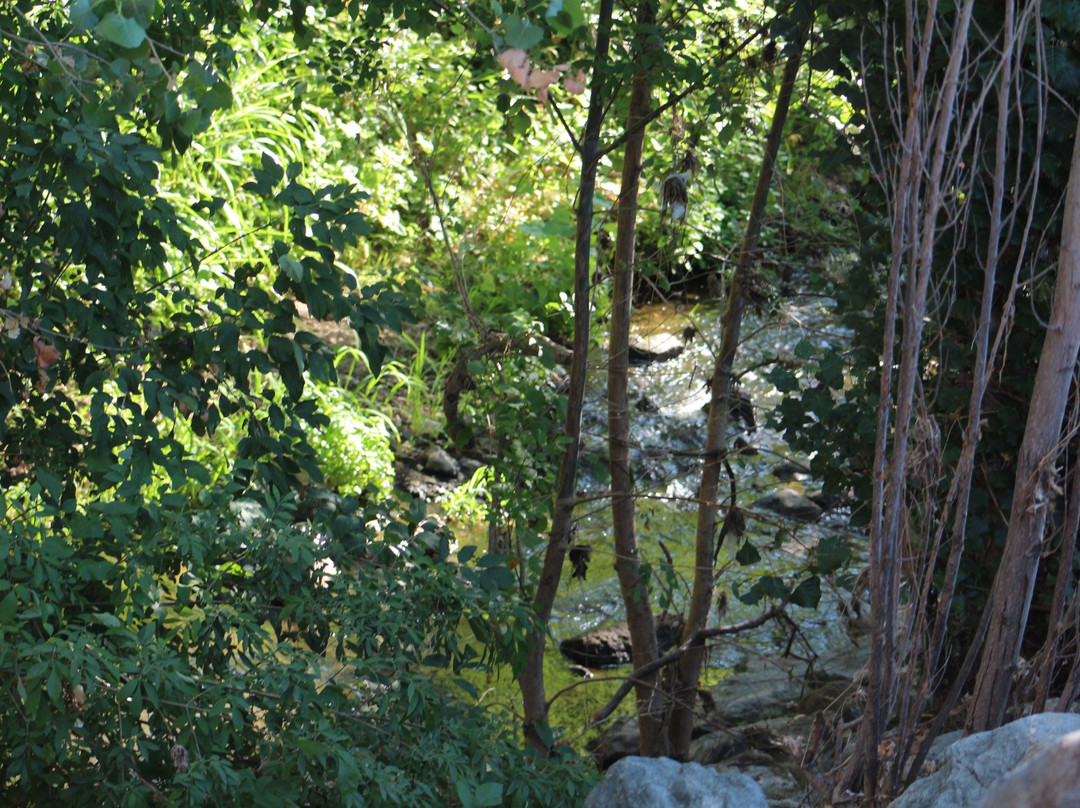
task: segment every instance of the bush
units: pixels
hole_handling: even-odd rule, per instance
[[[450,559],[448,537],[432,533],[427,526],[349,504],[300,523],[290,498],[261,504],[215,491],[211,508],[196,510],[116,505],[116,511],[142,511],[126,556],[109,558],[96,543],[51,530],[55,515],[36,504],[34,486],[17,496],[7,495],[3,505],[24,515],[0,533],[0,677],[8,692],[0,704],[0,800],[9,805],[524,805],[542,795],[560,805],[577,801],[589,778],[583,762],[537,761],[522,749],[505,718],[479,707],[472,694],[441,692],[428,671],[482,667],[485,651],[458,639],[463,620],[483,627],[499,609],[507,570],[495,565],[472,566]],[[91,513],[75,513],[73,523],[89,519]]]
[[[387,418],[378,412],[362,408],[360,404],[339,388],[330,388],[319,395],[319,410],[330,421],[327,426],[314,432],[310,438],[326,486],[344,495],[359,496],[369,489],[381,500],[391,496],[394,479],[394,458],[390,441],[390,431],[393,427]]]

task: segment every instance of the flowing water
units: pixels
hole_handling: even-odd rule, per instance
[[[637,308],[633,318],[633,342],[662,351],[677,345],[686,346],[675,358],[639,364],[631,368],[633,466],[640,497],[637,501],[637,529],[643,563],[650,565],[654,610],[684,613],[693,574],[697,490],[709,395],[705,382],[711,376],[714,352],[718,348],[722,310],[716,303],[668,304]],[[713,616],[709,625],[738,622],[759,615],[769,604],[745,604],[735,597],[763,575],[782,576],[790,587],[797,583],[808,553],[825,536],[842,535],[861,556],[861,538],[849,535],[844,513],[828,513],[817,523],[797,522],[752,506],[761,497],[784,487],[816,492],[813,480],[777,476],[777,465],[790,461],[805,464],[810,458],[793,456],[781,438],[766,427],[766,416],[782,397],[765,376],[776,357],[790,357],[800,339],[823,345],[843,342],[843,335],[830,330],[829,300],[791,300],[769,319],[747,317],[736,361],[740,390],[752,405],[755,427],[733,417],[729,442],[739,438],[750,450],[732,456],[738,506],[751,512],[745,537],[761,555],[758,562],[743,567],[734,560],[735,547],[725,547],[718,556],[717,594],[727,593],[727,613]],[[549,629],[553,641],[546,656],[545,675],[549,695],[558,693],[552,705],[552,724],[567,728],[569,742],[580,746],[591,715],[604,704],[630,667],[595,672],[595,679],[580,680],[557,650],[558,641],[619,621],[625,612],[613,564],[609,499],[603,496],[606,484],[589,475],[589,458],[602,463],[606,457],[606,371],[600,358],[590,374],[583,428],[585,436],[575,546],[591,548],[587,579],[574,578],[568,563]],[[798,637],[776,623],[724,638],[712,646],[702,685],[717,680],[752,655],[780,654],[788,649],[804,657],[849,643],[842,606],[851,596],[823,581],[821,602],[816,609],[789,606],[789,612],[799,627]],[[517,704],[518,695],[511,676],[501,676],[491,685],[490,697],[504,703]],[[622,712],[632,711],[632,698],[623,702]]]
[[[652,568],[654,584],[673,612],[684,610],[692,577],[696,512],[695,495],[702,467],[697,457],[703,443],[709,394],[705,382],[711,376],[714,352],[718,348],[722,310],[715,304],[666,304],[639,308],[634,314],[632,342],[662,351],[674,345],[686,345],[676,358],[639,364],[631,368],[630,399],[633,412],[633,469],[643,497],[638,503],[638,534],[643,561]],[[799,482],[776,476],[777,465],[791,461],[805,464],[810,458],[792,456],[781,438],[765,426],[767,413],[781,398],[766,376],[773,357],[791,356],[797,342],[834,343],[843,336],[831,331],[828,299],[806,301],[790,300],[768,321],[747,317],[735,365],[741,374],[740,390],[753,406],[755,427],[733,417],[731,439],[740,439],[751,449],[732,458],[739,506],[757,515],[748,520],[747,538],[762,556],[758,563],[743,568],[733,560],[735,547],[725,547],[719,558],[718,590],[745,592],[756,578],[764,574],[784,576],[793,586],[806,554],[825,535],[846,533],[844,514],[828,514],[814,525],[786,519],[752,507],[758,498],[784,487],[815,492],[813,480]],[[598,494],[579,509],[576,543],[592,549],[587,580],[573,579],[568,569],[551,628],[556,639],[577,635],[622,618],[622,600],[613,568],[609,503],[599,495],[604,487],[585,473],[580,485],[582,495]],[[849,597],[823,586],[822,602],[817,609],[790,608],[814,652],[844,641],[844,625],[840,615],[840,600]],[[599,363],[591,374],[584,427],[586,454],[606,454],[606,370]],[[781,651],[790,638],[771,625],[723,643],[711,662],[723,668],[736,664],[745,653]],[[729,595],[727,613],[714,624],[735,622],[760,614],[763,604],[748,605]]]

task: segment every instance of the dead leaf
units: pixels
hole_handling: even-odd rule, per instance
[[[563,77],[563,85],[567,92],[574,95],[579,95],[585,92],[586,86],[586,74],[582,69],[572,75],[568,74]]]
[[[60,353],[57,348],[40,337],[35,337],[33,344],[38,368],[43,369],[47,368],[60,359]]]
[[[497,55],[497,62],[506,69],[511,79],[524,89],[528,89],[528,85],[531,69],[528,55],[525,50],[518,48],[510,48]]]

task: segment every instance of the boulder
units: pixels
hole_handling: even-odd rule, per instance
[[[679,356],[683,351],[685,347],[678,335],[659,332],[646,336],[632,335],[629,347],[629,362],[636,364],[642,364],[652,362],[663,362]]]
[[[584,801],[585,808],[768,808],[764,792],[753,779],[740,773],[721,774],[711,768],[694,763],[682,763],[666,758],[626,757],[616,763]]]
[[[617,718],[588,744],[588,751],[601,771],[606,771],[618,761],[624,758],[638,755],[640,750],[640,737],[636,717],[625,715]]]
[[[450,477],[458,475],[459,471],[459,467],[457,463],[446,450],[440,447],[432,447],[426,454],[424,466],[424,470],[430,473]]]
[[[791,460],[786,460],[777,463],[773,466],[772,473],[778,480],[787,481],[794,480],[802,482],[812,479],[812,473],[809,467],[805,464]]]
[[[804,685],[805,663],[792,657],[752,657],[731,676],[718,683],[711,691],[711,703],[715,704],[715,711],[710,716],[710,722],[721,727],[728,727],[758,722],[765,719],[774,718],[790,712],[803,694]]]
[[[755,507],[772,511],[781,516],[807,522],[817,521],[825,510],[818,504],[809,498],[792,489],[782,489],[759,499],[753,503]]]
[[[980,804],[981,808],[1036,806],[1040,808],[1077,808],[1080,804],[1080,730],[1063,736],[1008,775],[989,791]]]
[[[589,668],[605,667],[630,663],[632,656],[629,628],[627,622],[620,622],[608,627],[574,637],[562,640],[559,647],[562,654],[573,662]],[[657,619],[657,639],[660,653],[664,653],[676,644],[682,632],[682,621],[676,617],[664,617]]]
[[[1003,805],[1007,808],[1030,806],[1034,808],[1062,808],[1080,805],[1080,801],[1041,802],[1012,799],[1003,803],[990,789],[1000,783],[1004,794],[1019,793],[1012,789],[1027,788],[1031,794],[1041,787],[1044,794],[1065,794],[1058,786],[1075,786],[1080,768],[1080,754],[1075,751],[1072,742],[1060,744],[1062,751],[1053,752],[1053,744],[1069,734],[1080,730],[1080,715],[1063,713],[1043,713],[1022,718],[998,729],[968,736],[945,748],[937,759],[932,773],[915,782],[892,804],[892,808],[971,808]],[[1009,783],[1001,780],[1021,764],[1045,751],[1056,755],[1038,766],[1016,774],[1018,779]],[[1072,755],[1074,760],[1073,769],[1063,769],[1059,775],[1047,764],[1062,765]],[[1056,784],[1052,781],[1055,776],[1061,781]]]

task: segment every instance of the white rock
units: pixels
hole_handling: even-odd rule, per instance
[[[984,803],[989,790],[1027,759],[1037,755],[1060,738],[1080,729],[1080,714],[1044,713],[1023,718],[992,731],[971,735],[956,742],[942,752],[935,773],[913,783],[893,804],[891,808],[966,808],[1004,804],[1008,808],[1044,807],[1044,803],[1032,802]],[[1068,803],[1046,803],[1046,808],[1063,808],[1067,806],[1080,806],[1080,802]]]
[[[1014,770],[989,792],[980,804],[982,808],[1017,808],[1021,806],[1037,806],[1041,808],[1080,808],[1080,732],[1072,732],[1045,748],[1026,763]]]
[[[714,769],[695,763],[681,763],[668,758],[627,757],[620,760],[609,769],[604,778],[585,800],[585,808],[768,808],[764,793],[759,785],[748,776],[736,773],[720,774]]]

